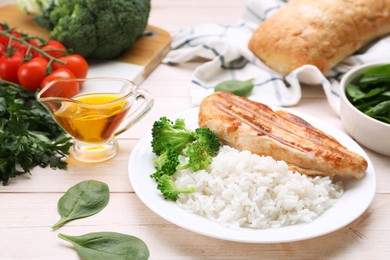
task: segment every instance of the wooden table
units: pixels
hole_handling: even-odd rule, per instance
[[[114,231],[134,235],[144,240],[150,249],[152,259],[385,259],[390,259],[390,158],[365,150],[372,161],[377,175],[377,190],[375,198],[366,212],[354,222],[339,230],[323,236],[298,242],[274,244],[251,244],[232,242],[211,238],[185,230],[166,221],[147,208],[138,198],[132,188],[128,178],[128,159],[137,141],[149,131],[153,122],[161,116],[170,115],[191,108],[189,93],[191,74],[198,63],[194,62],[178,66],[160,65],[141,86],[151,92],[155,98],[154,108],[140,123],[119,137],[120,153],[113,159],[103,164],[83,164],[70,159],[68,171],[35,168],[30,176],[23,176],[13,179],[8,186],[0,186],[0,259],[79,259],[76,252],[68,243],[56,237],[59,232],[71,235],[76,235],[99,231]],[[246,0],[159,0],[152,2],[151,23],[173,33],[182,28],[208,22],[231,24],[236,22],[245,9]],[[58,231],[52,231],[50,227],[59,219],[56,206],[58,200],[68,188],[77,183],[88,179],[94,179],[106,182],[110,186],[111,196],[108,206],[97,215],[69,223]],[[335,127],[343,130],[339,119],[327,104],[322,88],[318,87],[304,87],[302,101],[292,109],[310,114]],[[0,5],[11,1],[0,1]]]

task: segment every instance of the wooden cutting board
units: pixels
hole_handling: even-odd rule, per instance
[[[157,27],[148,24],[146,31],[147,33],[143,36],[132,46],[128,49],[118,58],[114,60],[115,70],[121,69],[124,70],[133,70],[128,73],[125,71],[120,75],[129,75],[129,78],[139,83],[145,79],[155,68],[161,61],[170,49],[171,37],[169,33]],[[0,7],[0,23],[6,23],[17,30],[25,33],[31,36],[38,36],[47,39],[49,38],[49,32],[45,29],[39,26],[33,21],[33,17],[26,15],[14,5],[8,5],[6,6]],[[117,62],[126,63],[134,66],[118,66]],[[106,64],[113,64],[111,61]],[[114,76],[105,74],[104,76]]]

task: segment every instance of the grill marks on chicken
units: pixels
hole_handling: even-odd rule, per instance
[[[217,92],[204,99],[200,107],[199,118],[199,127],[209,127],[224,143],[241,150],[247,150],[260,155],[272,156],[274,159],[286,161],[292,170],[309,175],[338,176],[351,176],[362,179],[367,168],[367,162],[363,157],[350,151],[339,143],[336,139],[316,128],[301,118],[285,111],[274,111],[268,106],[233,94],[229,92]]]

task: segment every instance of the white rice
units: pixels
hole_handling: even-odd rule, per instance
[[[288,170],[287,164],[283,161],[277,161],[270,157],[259,156],[246,151],[241,152],[228,146],[223,146],[207,170],[192,172],[188,170],[175,173],[176,184],[180,186],[196,186],[196,192],[189,194],[180,194],[177,204],[184,209],[230,227],[235,228],[243,227],[250,228],[277,228],[283,226],[311,222],[327,209],[331,207],[343,193],[343,188],[341,182],[335,183],[328,177],[311,177],[294,172]]]

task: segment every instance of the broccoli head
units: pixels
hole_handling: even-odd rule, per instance
[[[206,168],[212,161],[212,152],[207,144],[199,142],[195,142],[188,144],[183,151],[184,156],[188,158],[188,162],[178,165],[177,169],[180,170],[190,168],[194,171],[198,171]]]
[[[220,148],[220,142],[217,136],[208,128],[197,128],[194,135],[195,141],[188,144],[186,146],[183,150],[183,155],[188,158],[187,162],[180,165],[176,168],[180,170],[190,168],[194,171],[205,169],[212,161],[213,156],[217,154]]]
[[[161,117],[160,119],[154,122],[152,129],[152,141],[151,143],[153,151],[155,154],[159,155],[163,152],[169,147],[171,147],[181,154],[182,149],[189,143],[195,140],[194,136],[194,132],[186,128],[185,124],[183,119],[177,119],[174,123],[166,117]]]
[[[160,190],[165,199],[176,201],[180,193],[186,194],[190,193],[195,192],[195,187],[178,187],[170,176],[166,175],[164,175],[158,180],[157,189]]]
[[[180,163],[178,156],[179,157],[178,153],[174,149],[170,148],[166,149],[161,155],[153,159],[154,166],[157,171],[155,173],[151,174],[151,178],[157,181],[159,180],[161,176],[166,175],[172,175],[176,172],[177,168],[177,167]]]
[[[212,156],[213,155],[214,155],[219,151],[220,147],[220,141],[218,137],[208,128],[197,128],[195,131],[195,139],[199,142],[205,144],[209,147]]]
[[[151,6],[150,0],[110,0],[106,1],[96,0],[33,0],[40,8],[35,10],[24,8],[23,2],[26,6],[29,1],[18,0],[19,7],[26,12],[31,13],[36,15],[35,20],[38,24],[50,30],[51,32],[51,38],[62,42],[66,47],[87,58],[106,59],[110,59],[119,56],[122,52],[133,44],[142,34],[147,25]]]

